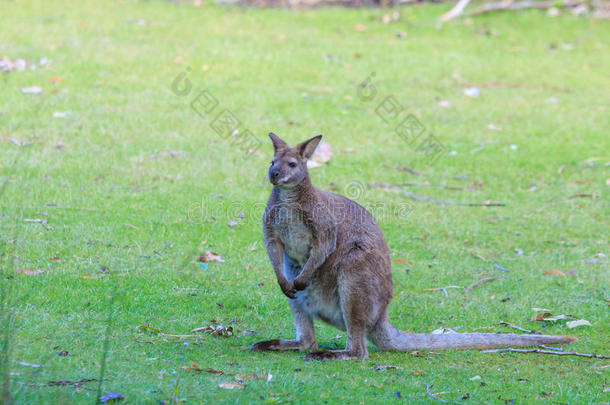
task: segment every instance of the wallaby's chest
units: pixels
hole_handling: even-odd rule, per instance
[[[304,217],[302,212],[298,210],[285,208],[282,208],[277,210],[272,223],[272,227],[280,239],[284,247],[285,253],[292,259],[302,267],[308,259],[312,243],[312,234],[310,228],[306,225]]]

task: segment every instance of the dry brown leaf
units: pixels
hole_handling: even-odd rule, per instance
[[[542,274],[547,275],[556,275],[561,276],[565,278],[566,276],[566,274],[565,273],[561,271],[556,269],[554,269],[546,271]]]
[[[543,312],[545,313],[540,313],[531,318],[530,321],[542,321],[546,318],[551,316],[551,313],[549,312]]]
[[[19,273],[27,275],[37,275],[42,273],[42,270],[38,269],[39,270],[31,270],[24,268],[20,269],[16,269],[15,268],[14,273]]]
[[[581,198],[596,198],[600,197],[596,194],[584,193],[577,193],[579,194],[575,194],[568,197],[568,199]]]
[[[200,372],[204,370],[197,364],[193,362],[192,364],[191,362],[191,366],[188,366],[182,367],[186,370],[190,370]]]
[[[395,263],[406,264],[413,264],[413,262],[409,260],[400,258],[397,258],[393,260]]]
[[[244,381],[252,379],[259,379],[260,377],[255,373],[248,373],[250,374],[241,375],[237,375],[236,374],[235,379],[239,381]]]
[[[198,257],[197,261],[200,262],[204,263],[213,262],[224,262],[224,261],[220,255],[214,252],[210,251],[206,251]]]
[[[138,328],[141,329],[145,329],[150,330],[157,333],[161,333],[160,330],[157,329],[148,325],[138,325]]]

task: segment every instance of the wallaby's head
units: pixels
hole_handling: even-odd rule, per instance
[[[307,176],[307,161],[313,154],[323,135],[318,135],[308,140],[303,142],[292,148],[274,133],[269,133],[274,149],[274,154],[269,171],[269,180],[275,186],[283,188],[291,188],[301,183]]]

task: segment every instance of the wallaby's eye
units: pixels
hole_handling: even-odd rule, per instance
[[[289,167],[293,168],[297,166],[298,165],[294,162],[291,162],[287,165],[289,165]]]

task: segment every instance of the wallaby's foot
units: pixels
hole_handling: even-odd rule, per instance
[[[307,350],[313,350],[317,349],[317,343],[309,343],[302,342],[295,340],[285,340],[273,339],[275,340],[270,340],[258,342],[251,346],[250,351],[287,351],[294,350],[292,351]]]
[[[356,353],[351,351],[343,350],[323,350],[325,351],[320,351],[308,353],[305,360],[344,360],[363,359],[368,358],[368,353]]]

